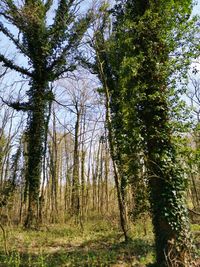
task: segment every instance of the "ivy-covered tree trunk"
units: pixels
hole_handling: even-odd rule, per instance
[[[162,267],[169,266],[188,267],[192,265],[192,259],[191,255],[192,249],[187,211],[186,206],[186,181],[176,153],[176,145],[173,140],[173,118],[169,117],[172,112],[172,107],[170,101],[172,101],[172,94],[175,90],[176,83],[173,79],[181,69],[184,72],[187,68],[184,60],[188,55],[173,60],[172,53],[176,56],[177,49],[181,54],[180,47],[180,42],[183,47],[186,41],[185,29],[189,26],[188,21],[189,15],[191,11],[191,1],[185,0],[180,2],[172,1],[168,3],[162,0],[156,1],[143,1],[139,0],[131,1],[128,0],[124,2],[117,1],[119,4],[115,6],[115,10],[114,14],[116,18],[114,25],[113,39],[111,39],[112,53],[118,58],[118,62],[113,61],[113,66],[120,66],[116,70],[118,77],[118,89],[121,93],[121,99],[123,107],[122,112],[126,122],[124,125],[128,131],[132,131],[132,138],[128,133],[130,143],[134,144],[138,141],[138,147],[142,147],[142,152],[144,156],[150,192],[150,199],[155,236],[156,256],[156,266]],[[179,72],[179,79],[184,79]],[[138,151],[131,150],[133,154]],[[131,169],[131,163],[128,167]]]
[[[161,267],[166,266],[191,266],[191,250],[192,248],[188,216],[186,206],[186,181],[176,153],[176,147],[173,141],[172,124],[170,121],[170,109],[169,98],[170,88],[168,85],[168,76],[167,78],[169,59],[169,54],[166,40],[163,40],[159,31],[162,31],[156,21],[157,15],[153,14],[149,15],[146,12],[144,27],[141,31],[139,40],[135,41],[143,53],[143,62],[139,70],[140,76],[136,77],[135,83],[141,82],[140,77],[145,77],[145,86],[141,84],[142,98],[138,105],[138,115],[142,122],[141,135],[146,145],[145,151],[147,171],[148,174],[153,224],[155,234],[155,238],[157,266]]]
[[[171,141],[172,138],[168,116],[167,102],[163,100],[163,87],[154,88],[150,86],[146,91],[148,100],[143,103],[142,119],[144,124],[145,130],[143,136],[147,145],[146,157],[147,170],[149,179],[150,197],[152,212],[153,223],[155,234],[156,253],[157,261],[157,266],[190,266],[191,263],[190,252],[191,247],[190,242],[190,233],[187,210],[185,200],[186,194],[185,196],[186,183],[183,172],[176,159],[177,155],[176,154],[175,148]],[[157,98],[154,98],[156,92]]]
[[[41,80],[41,84],[34,84],[30,91],[34,91],[34,93],[31,97],[31,101],[33,106],[33,110],[29,112],[29,123],[27,131],[28,151],[28,159],[26,175],[26,179],[28,186],[28,213],[25,224],[27,228],[38,225],[39,196],[42,163],[43,151],[43,146],[45,131],[44,132],[45,126],[45,115],[46,101],[44,98],[46,87]]]

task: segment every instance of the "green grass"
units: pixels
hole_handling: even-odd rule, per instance
[[[7,236],[7,243],[9,255],[5,255],[2,234],[0,236],[0,267],[67,267],[65,266],[80,267],[84,266],[93,267],[98,266],[125,267],[129,266],[142,267],[154,262],[154,253],[152,228],[150,222],[146,222],[146,236],[144,229],[143,220],[139,221],[130,231],[132,239],[129,243],[123,243],[123,235],[116,225],[108,221],[94,219],[84,224],[84,229],[69,223],[64,225],[50,225],[46,228],[40,231],[26,231],[21,228],[6,228]],[[200,225],[193,225],[192,229],[194,233],[200,233]],[[200,235],[196,235],[195,239],[196,245],[200,244]]]
[[[122,234],[117,227],[108,222],[98,220],[100,221],[91,221],[85,224],[84,229],[71,225],[52,225],[42,231],[25,231],[19,228],[7,228],[7,239],[9,254],[8,256],[5,255],[1,235],[0,246],[0,267],[3,266],[7,267],[11,266],[16,267],[35,267],[63,267],[67,266],[82,267],[86,266],[90,267],[95,266],[143,266],[154,261],[153,252],[153,237],[150,229],[145,237],[141,225],[139,224],[132,229],[132,241],[124,244]]]

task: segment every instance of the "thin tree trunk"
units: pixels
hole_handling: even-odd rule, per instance
[[[45,134],[44,145],[43,162],[43,166],[42,171],[43,177],[40,196],[39,199],[39,221],[41,225],[43,222],[43,212],[45,196],[45,187],[47,167],[46,160],[47,153],[48,131],[49,122],[51,114],[51,111],[52,101],[50,101],[49,104],[48,112],[45,124]]]
[[[109,209],[109,200],[108,189],[108,185],[109,169],[109,154],[107,146],[107,142],[106,141],[105,154],[105,196],[106,202],[105,207],[106,205],[106,209],[107,213]]]
[[[72,190],[72,195],[71,206],[72,212],[76,217],[77,220],[80,212],[80,204],[79,185],[80,185],[79,178],[79,138],[80,117],[80,113],[77,107],[77,113],[75,129],[75,135],[74,146],[73,171]]]
[[[100,76],[104,87],[106,100],[105,106],[106,104],[106,120],[108,131],[108,138],[110,149],[111,158],[113,163],[114,174],[115,184],[117,192],[117,196],[119,209],[120,215],[120,224],[124,235],[125,241],[128,241],[129,237],[128,236],[128,230],[129,230],[127,222],[126,205],[123,199],[121,190],[120,189],[120,178],[117,166],[115,159],[115,152],[114,139],[112,125],[111,113],[110,102],[110,95],[109,90],[105,76],[102,63],[99,54],[97,50],[97,57]]]
[[[89,195],[91,187],[90,180],[91,167],[92,165],[91,161],[92,155],[92,151],[93,139],[96,127],[97,122],[96,122],[93,129],[90,143],[89,148],[88,165],[87,181],[86,196],[86,206],[85,204],[86,209],[86,213],[88,213],[89,205],[90,204],[89,197],[90,197]],[[93,177],[93,169],[92,171],[92,179]],[[94,200],[94,196],[93,194],[93,198]]]
[[[98,206],[98,182],[99,168],[99,164],[100,148],[100,141],[98,144],[98,149],[96,157],[95,156],[94,154],[93,172],[93,211],[95,211],[97,206]]]

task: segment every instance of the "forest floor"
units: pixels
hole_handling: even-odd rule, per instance
[[[150,223],[144,223],[144,220],[137,223],[131,230],[132,239],[129,243],[124,243],[122,234],[116,224],[111,221],[91,220],[84,224],[84,229],[71,224],[59,225],[50,225],[45,227],[39,231],[26,231],[21,228],[11,227],[6,227],[7,239],[7,245],[8,255],[5,254],[5,248],[2,233],[0,236],[0,267],[35,267],[63,267],[67,266],[78,267],[108,266],[119,267],[133,266],[141,267],[153,262],[154,256],[153,236]],[[196,225],[193,230],[200,231],[200,226]]]

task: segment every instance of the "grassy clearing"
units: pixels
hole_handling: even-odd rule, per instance
[[[145,236],[140,223],[132,229],[132,234],[133,240],[126,244],[124,243],[122,234],[117,227],[106,221],[91,221],[85,224],[84,230],[78,227],[71,225],[52,225],[42,231],[25,231],[19,228],[7,228],[7,240],[9,255],[5,255],[3,244],[2,236],[1,234],[0,257],[0,266],[33,267],[35,266],[40,267],[89,266],[89,267],[96,266],[143,266],[153,261],[153,237],[149,228],[147,231],[147,235]]]
[[[132,237],[132,241],[126,244],[123,241],[123,237],[117,226],[110,221],[95,220],[85,223],[84,230],[71,224],[61,225],[52,225],[40,231],[26,231],[21,228],[6,228],[7,236],[7,242],[9,255],[5,256],[2,234],[0,236],[0,267],[35,267],[63,267],[67,266],[80,267],[104,266],[123,267],[130,266],[141,267],[153,262],[154,260],[153,235],[150,223],[146,223],[146,236],[143,227],[143,221],[138,222],[131,230]],[[197,233],[200,231],[200,225],[193,225],[193,231]],[[196,242],[200,241],[197,236]]]

